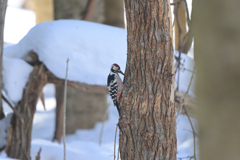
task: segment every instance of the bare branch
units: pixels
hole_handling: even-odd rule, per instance
[[[2,96],[3,100],[6,102],[16,115],[21,121],[21,122],[25,122],[24,121],[21,115],[12,105],[3,94]]]
[[[83,20],[90,21],[91,18],[93,14],[97,1],[98,0],[89,0],[86,11],[86,13],[83,18]]]
[[[89,92],[105,94],[108,94],[108,91],[107,86],[95,85],[87,85],[89,84],[73,81],[68,81],[67,85],[70,87],[72,87],[76,89],[85,91]],[[48,83],[51,83],[59,85],[64,85],[64,80],[59,78],[54,75],[49,71],[47,72],[48,78]]]
[[[115,154],[116,146],[116,142],[117,130],[118,126],[116,125],[115,135],[114,144],[114,160],[115,160],[116,156]]]
[[[64,108],[63,115],[63,138],[64,154],[64,160],[66,160],[66,143],[65,139],[66,133],[66,105],[67,89],[67,83],[68,69],[68,65],[69,59],[67,59],[66,64],[67,62],[66,69],[66,74],[64,86],[64,101],[63,110]]]
[[[191,126],[193,135],[194,143],[194,155],[189,159],[193,159],[192,158],[196,160],[196,133],[191,120],[189,116],[185,107],[183,105],[183,108],[187,116]]]
[[[180,110],[179,108],[176,118],[177,119],[181,111],[184,104],[185,99],[189,92],[191,86],[195,71],[195,65],[194,68],[189,84],[187,90],[182,98]]]

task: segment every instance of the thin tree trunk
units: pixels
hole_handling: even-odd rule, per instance
[[[3,40],[4,26],[5,17],[7,2],[7,0],[0,0],[0,91],[2,90],[2,63],[3,47],[3,42],[4,44]],[[3,111],[2,102],[2,93],[0,92],[0,119],[4,118],[5,116]]]
[[[55,126],[56,124],[55,128],[55,131],[53,140],[55,140],[56,139],[60,144],[63,130],[63,100],[64,92],[64,88],[63,86],[55,85],[56,93],[55,91],[56,97],[56,102],[57,100],[56,104],[57,108],[56,106],[56,111]]]
[[[119,123],[119,127],[121,132],[120,137],[120,151],[122,160],[132,159],[141,160],[159,159],[164,160],[176,160],[176,126],[174,100],[172,96],[173,76],[173,53],[172,40],[170,34],[170,17],[169,13],[170,5],[168,0],[159,1],[155,0],[147,1],[125,0],[126,14],[127,18],[128,42],[128,51],[124,82],[124,88],[120,98],[120,109],[121,113]]]
[[[105,0],[105,19],[104,24],[110,25],[123,28],[125,27],[124,20],[124,15],[123,0]]]
[[[200,157],[203,160],[238,160],[240,157],[240,137],[240,122],[239,118],[240,108],[240,50],[239,44],[240,40],[240,23],[239,19],[240,15],[240,9],[239,11],[240,1],[238,0],[234,0],[227,1],[223,0],[213,1],[204,1],[200,0],[194,2],[193,6],[194,30],[194,36],[195,52],[197,56],[197,88],[199,115]]]
[[[97,22],[102,23],[104,19],[104,0],[73,0],[69,1],[63,0],[54,0],[54,20],[61,19],[78,19],[78,20],[86,18],[85,20]],[[67,134],[72,133],[78,128],[83,126],[84,123],[85,128],[89,128],[93,126],[99,120],[98,116],[92,115],[89,115],[89,112],[86,113],[83,106],[89,110],[96,112],[97,110],[93,107],[87,107],[92,106],[94,101],[90,100],[89,94],[86,94],[83,90],[84,87],[77,90],[73,88],[69,88],[67,95],[68,95],[67,100],[68,98],[67,106],[68,106],[67,110],[67,116],[66,127],[67,125],[66,132]],[[57,103],[56,108],[56,112],[55,131],[53,139],[54,141],[55,139],[59,142],[61,141],[62,131],[62,124],[63,114],[62,116],[63,108],[63,90],[64,92],[63,86],[56,86],[56,97]],[[81,123],[79,122],[79,118],[77,118],[76,113],[79,117],[79,113],[83,114],[80,119]],[[107,106],[103,106],[99,104],[98,108],[106,108]],[[88,120],[91,116],[91,120],[84,121],[85,116]],[[103,97],[102,102],[106,102],[105,97]],[[101,115],[101,112],[97,112],[97,115]],[[68,114],[71,113],[71,118]],[[87,90],[90,88],[86,86]],[[99,98],[94,97],[95,100]],[[99,88],[95,91],[98,92]],[[78,97],[83,96],[80,98]]]
[[[174,9],[174,13],[175,17],[174,20],[175,36],[175,49],[182,52],[183,46],[182,47],[183,41],[183,39],[186,34],[186,20],[187,22],[186,15],[186,11],[185,2],[183,1],[177,0],[173,0],[174,4],[175,2]],[[175,4],[178,3],[180,4]]]
[[[45,68],[43,64],[39,65],[41,66],[36,65],[29,77],[29,80],[25,89],[23,92],[23,97],[21,101],[17,104],[16,110],[22,115],[23,121],[17,116],[13,113],[12,123],[11,121],[12,128],[8,135],[8,141],[7,148],[6,152],[9,157],[14,158],[25,160],[31,160],[30,154],[31,140],[32,127],[33,117],[36,110],[36,105],[43,88],[47,82],[46,68]]]

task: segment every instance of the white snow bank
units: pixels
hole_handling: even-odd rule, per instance
[[[56,20],[58,21],[44,22],[39,24],[32,28],[26,36],[16,45],[11,46],[4,49],[4,55],[9,57],[24,58],[31,49],[38,54],[40,61],[42,61],[50,71],[60,78],[65,78],[66,61],[69,57],[69,65],[68,78],[69,80],[82,82],[90,84],[106,85],[106,79],[112,63],[117,63],[121,66],[122,70],[125,70],[125,66],[127,49],[127,35],[125,30],[120,28],[90,22],[75,20]]]
[[[105,145],[99,146],[98,144],[91,142],[86,142],[76,141],[69,144],[67,144],[66,153],[66,159],[69,160],[80,160],[78,159],[85,160],[92,160],[96,159],[101,160],[112,160],[113,158],[113,143],[111,147],[109,145]],[[63,145],[60,145],[56,143],[44,140],[36,139],[32,141],[31,154],[33,160],[36,156],[40,148],[42,148],[41,155],[41,159],[48,160],[58,160],[63,159]]]
[[[33,69],[33,67],[28,64],[23,60],[22,59],[10,58],[3,56],[3,88],[8,96],[15,105],[17,104],[17,102],[21,100],[22,96],[23,89],[24,89],[28,80],[29,76]]]

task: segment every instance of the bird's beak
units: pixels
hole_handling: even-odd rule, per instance
[[[123,75],[125,74],[120,70],[119,73],[121,73]]]

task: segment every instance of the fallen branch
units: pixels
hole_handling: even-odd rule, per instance
[[[12,105],[3,94],[2,97],[5,102],[6,102],[16,115],[23,123],[24,121],[21,115]]]

